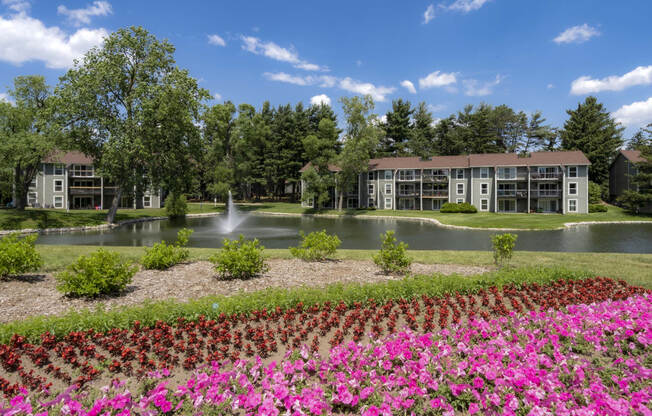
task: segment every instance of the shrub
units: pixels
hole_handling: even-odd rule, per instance
[[[602,192],[602,188],[599,184],[589,181],[588,187],[589,197],[589,204],[598,204],[601,202]]]
[[[441,208],[439,212],[446,213],[477,213],[477,208],[471,204],[466,202],[464,203],[444,203]]]
[[[324,260],[335,254],[336,250],[341,245],[341,240],[335,235],[328,235],[325,230],[312,232],[306,236],[302,230],[300,233],[302,241],[299,247],[290,247],[290,252],[293,256],[306,261],[319,261]]]
[[[208,259],[215,264],[216,269],[219,274],[221,279],[248,279],[260,274],[264,273],[269,270],[263,254],[264,246],[260,245],[258,240],[246,241],[241,233],[238,240],[232,240],[224,239],[223,246],[220,252]]]
[[[170,193],[166,199],[164,204],[165,206],[167,216],[171,218],[175,218],[184,217],[188,211],[187,201],[185,195],[181,195],[174,193]]]
[[[184,228],[177,233],[177,241],[173,244],[168,244],[164,241],[157,243],[150,247],[145,247],[145,254],[141,260],[141,264],[147,269],[165,270],[172,266],[182,262],[189,258],[189,250],[185,247],[193,230]]]
[[[373,256],[373,262],[377,265],[386,273],[400,274],[408,272],[412,261],[412,259],[407,256],[407,252],[408,245],[403,242],[398,242],[394,235],[394,231],[388,230],[383,236],[381,233],[382,243],[381,249],[378,254]]]
[[[589,204],[589,213],[606,212],[608,212],[608,208],[606,205],[600,204],[595,204],[591,203],[593,204]]]
[[[107,294],[115,294],[121,292],[131,281],[138,268],[127,261],[123,261],[118,253],[109,251],[102,248],[89,255],[80,257],[63,271],[56,276],[58,282],[57,289],[66,295],[78,297],[94,297]]]
[[[491,238],[493,249],[493,253],[494,261],[496,265],[502,265],[507,262],[512,258],[513,251],[517,238],[517,234],[506,233],[504,234],[499,234],[491,236]]]
[[[37,270],[42,264],[42,260],[35,248],[36,234],[29,235],[19,239],[19,233],[11,233],[0,240],[0,279],[15,275]]]

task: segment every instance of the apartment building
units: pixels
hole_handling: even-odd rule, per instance
[[[361,175],[355,185],[344,194],[344,207],[349,209],[360,208],[371,208],[399,210],[439,210],[444,203],[472,203],[479,211],[492,212],[588,213],[588,175],[590,162],[582,152],[578,151],[534,152],[526,157],[506,153],[494,154],[476,154],[455,156],[405,157],[371,159],[367,173]],[[339,196],[335,190],[331,190],[331,197],[323,208],[335,208]],[[313,206],[312,201],[306,201],[303,206]],[[330,167],[335,172],[337,167]]]
[[[638,173],[638,169],[637,165],[640,163],[645,163],[646,159],[642,156],[640,151],[636,150],[620,150],[618,154],[610,166],[609,181],[609,188],[610,198],[613,202],[627,190],[635,191],[639,192],[639,186],[631,181]],[[652,213],[652,202],[639,211],[643,213]]]
[[[80,152],[58,152],[44,159],[38,173],[32,182],[28,194],[28,206],[42,208],[73,209],[101,209],[108,208],[114,198],[117,188],[104,180],[101,176],[97,175],[94,168],[92,159]],[[121,198],[120,208],[161,208],[160,192],[147,191],[137,197],[126,195]]]

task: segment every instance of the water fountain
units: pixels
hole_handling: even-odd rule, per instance
[[[236,206],[233,201],[231,192],[229,189],[228,196],[227,210],[224,217],[220,222],[219,226],[221,232],[225,234],[232,233],[246,218],[246,216],[239,212]]]

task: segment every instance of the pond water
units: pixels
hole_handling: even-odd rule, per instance
[[[162,240],[174,241],[178,230],[183,227],[195,229],[188,245],[195,247],[221,248],[223,238],[236,238],[240,233],[249,238],[258,238],[266,248],[285,248],[298,244],[300,230],[307,232],[325,229],[330,233],[336,233],[342,241],[341,248],[354,249],[378,249],[380,244],[380,234],[388,230],[394,230],[398,239],[407,243],[412,250],[490,250],[490,235],[497,233],[493,231],[451,229],[437,226],[430,222],[394,219],[358,219],[350,217],[331,218],[315,217],[295,217],[250,215],[232,232],[221,231],[224,218],[220,215],[213,217],[194,217],[175,221],[169,220],[155,221],[126,225],[110,230],[40,235],[37,242],[41,244],[92,245],[117,246],[146,246]],[[585,225],[562,230],[544,231],[518,231],[517,250],[540,251],[652,253],[652,224],[619,224]]]

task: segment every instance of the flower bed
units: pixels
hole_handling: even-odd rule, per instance
[[[305,348],[287,356],[278,364],[265,365],[262,360],[237,360],[232,366],[213,363],[211,367],[197,370],[184,382],[174,387],[166,370],[151,372],[147,381],[152,386],[141,397],[128,391],[123,383],[115,381],[100,398],[76,397],[72,389],[47,403],[38,402],[25,391],[12,399],[8,411],[23,415],[51,409],[65,409],[68,414],[155,414],[173,411],[181,413],[268,415],[291,414],[319,415],[330,414],[390,415],[395,414],[453,414],[594,415],[652,414],[652,371],[650,367],[652,336],[652,298],[647,294],[623,300],[567,306],[566,311],[511,313],[496,320],[473,318],[465,325],[454,325],[439,332],[422,334],[407,329],[366,345],[350,342],[334,347],[323,361]]]
[[[174,325],[159,322],[150,328],[136,322],[131,329],[111,329],[106,332],[90,331],[72,332],[60,339],[47,332],[42,334],[40,343],[29,343],[25,337],[15,335],[9,344],[0,345],[0,365],[7,375],[0,377],[0,392],[7,397],[16,396],[21,386],[33,391],[43,388],[59,391],[72,384],[102,383],[121,375],[139,379],[155,369],[166,368],[181,376],[186,376],[199,365],[260,355],[266,363],[282,359],[286,351],[307,344],[310,351],[327,354],[329,349],[346,341],[363,341],[369,333],[375,338],[396,332],[404,327],[421,332],[435,331],[477,317],[487,320],[493,317],[506,316],[512,311],[557,309],[574,303],[589,303],[613,299],[623,299],[646,291],[605,277],[580,280],[560,280],[547,285],[531,284],[482,289],[472,294],[461,294],[393,300],[381,304],[371,301],[366,304],[327,303],[308,307],[299,306],[285,310],[258,310],[248,314],[221,315],[215,320],[200,318],[194,322],[181,319]]]

